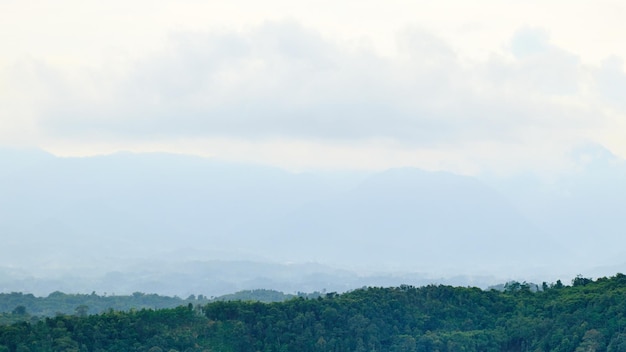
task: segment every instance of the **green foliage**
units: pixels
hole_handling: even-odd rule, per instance
[[[131,295],[98,295],[94,292],[90,294],[67,294],[56,291],[45,297],[37,297],[31,294],[15,293],[0,293],[0,312],[7,313],[11,312],[14,316],[18,315],[16,311],[25,312],[32,316],[45,317],[52,317],[59,314],[71,315],[75,314],[84,315],[101,313],[112,309],[120,311],[126,311],[132,309],[149,309],[172,308],[190,303],[197,304],[205,304],[211,301],[202,296],[198,297],[192,296],[184,300],[177,297],[170,297],[136,292]],[[3,320],[0,314],[0,324],[6,323],[7,319]]]
[[[52,317],[60,314],[85,316],[91,314],[103,313],[111,309],[118,311],[127,311],[133,309],[153,309],[174,308],[181,305],[203,305],[213,301],[228,301],[239,300],[244,301],[279,302],[298,297],[315,298],[322,294],[316,292],[311,294],[298,293],[298,295],[286,294],[278,291],[258,289],[260,290],[247,290],[210,299],[202,295],[197,296],[191,295],[186,299],[136,292],[131,295],[98,295],[94,292],[90,294],[67,294],[57,291],[50,294],[46,297],[37,297],[31,294],[15,293],[0,293],[0,326],[21,321],[32,321],[42,317]]]
[[[626,351],[626,276],[619,274],[613,277],[594,280],[577,277],[569,287],[559,283],[542,285],[543,290],[535,290],[529,284],[509,283],[504,291],[432,285],[424,287],[403,286],[392,288],[371,287],[340,294],[333,293],[313,298],[297,297],[281,302],[263,303],[256,301],[218,301],[207,304],[187,304],[177,308],[160,310],[142,309],[123,312],[113,310],[97,315],[85,315],[83,306],[71,315],[62,315],[0,327],[0,351],[144,351],[148,352],[171,351],[268,351],[382,351],[607,351]],[[28,310],[16,309],[11,314],[28,314]]]
[[[320,297],[321,293],[315,292],[310,294],[302,293],[298,293],[297,295],[287,294],[279,291],[263,289],[258,289],[254,290],[245,290],[234,293],[221,296],[214,299],[216,301],[255,301],[267,303],[280,302],[295,298],[295,297],[314,298]]]

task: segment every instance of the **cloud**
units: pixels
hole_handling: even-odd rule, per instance
[[[623,112],[626,112],[626,102],[624,98],[626,90],[626,74],[623,68],[624,66],[623,59],[616,57],[610,57],[605,60],[600,68],[595,73],[595,81],[602,97],[612,106],[619,109]]]
[[[43,65],[36,75],[17,74],[38,82],[41,91],[30,102],[37,107],[33,122],[42,139],[96,143],[118,143],[122,141],[154,143],[188,139],[193,140],[213,139],[264,143],[289,140],[308,143],[357,145],[383,141],[406,150],[444,150],[465,153],[477,144],[476,150],[501,150],[501,158],[506,158],[506,151],[519,155],[524,147],[531,153],[541,150],[561,152],[565,143],[592,138],[610,125],[590,90],[617,101],[615,93],[621,88],[617,66],[608,62],[599,72],[583,65],[577,56],[552,44],[549,33],[542,29],[524,27],[513,34],[507,48],[511,56],[493,54],[487,61],[468,61],[446,40],[423,28],[409,27],[397,34],[398,55],[384,55],[362,42],[349,42],[327,36],[294,20],[268,22],[242,30],[189,31],[170,34],[164,48],[142,58],[109,67],[57,69],[51,64]]]
[[[48,111],[44,111],[43,106],[59,98],[60,101],[66,101],[68,94],[63,92],[67,89],[63,79],[55,69],[40,60],[29,58],[4,68],[0,67],[0,140],[4,145],[9,144],[15,146],[31,146],[37,143],[39,131],[39,122]]]
[[[253,138],[291,137],[317,139],[348,139],[387,138],[409,143],[456,143],[466,140],[504,137],[514,139],[528,125],[552,124],[551,119],[558,119],[563,107],[546,99],[533,99],[533,90],[544,94],[553,81],[555,93],[573,96],[576,92],[577,64],[576,59],[559,52],[522,59],[516,63],[490,62],[484,76],[475,77],[480,67],[464,67],[445,42],[425,31],[413,30],[400,36],[399,45],[407,55],[400,58],[382,57],[371,51],[350,49],[294,22],[269,22],[249,32],[203,33],[185,33],[171,36],[168,48],[159,54],[135,63],[129,74],[118,82],[111,100],[102,105],[87,101],[71,104],[63,101],[50,109],[51,114],[42,116],[45,127],[56,134],[94,131],[132,137],[165,135],[226,136]]]
[[[500,72],[501,78],[507,78],[522,94],[525,90],[529,94],[540,94],[544,96],[575,96],[579,91],[584,75],[584,69],[578,57],[553,45],[550,41],[548,32],[540,28],[522,28],[515,33],[510,44],[510,49],[516,60],[515,65],[507,65],[508,72],[504,73]]]
[[[523,58],[543,53],[552,49],[552,48],[549,42],[549,35],[545,29],[537,28],[522,28],[515,33],[511,41],[511,51],[513,55],[518,58]]]

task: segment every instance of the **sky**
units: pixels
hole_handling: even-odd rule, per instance
[[[275,165],[294,171],[359,169],[372,170],[409,166],[467,174],[524,172],[553,173],[571,168],[571,150],[588,143],[600,145],[621,158],[626,158],[626,46],[622,38],[626,30],[626,4],[621,1],[518,1],[514,0],[438,1],[329,1],[271,0],[261,1],[139,0],[54,0],[1,0],[0,9],[0,148],[40,148],[60,156],[98,155],[120,151],[185,153],[236,161]]]

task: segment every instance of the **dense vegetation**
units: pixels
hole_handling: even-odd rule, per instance
[[[146,309],[154,309],[173,308],[191,303],[195,305],[206,304],[213,301],[240,300],[244,301],[277,302],[283,301],[297,297],[315,298],[322,294],[318,292],[309,294],[300,293],[296,295],[283,293],[275,290],[257,289],[253,290],[245,290],[222,296],[208,298],[202,295],[192,295],[184,299],[177,297],[172,297],[136,292],[131,295],[97,295],[95,292],[91,294],[68,294],[60,292],[54,292],[46,297],[37,297],[31,294],[14,293],[0,293],[0,326],[23,321],[35,322],[44,317],[52,317],[58,315],[85,315],[102,313],[110,310],[123,311]]]
[[[116,311],[127,311],[131,309],[152,309],[173,308],[190,303],[197,304],[206,304],[211,300],[201,295],[196,297],[192,295],[185,299],[136,292],[131,295],[98,295],[94,293],[90,294],[68,294],[60,292],[54,292],[45,297],[38,297],[33,295],[13,292],[14,293],[0,293],[0,324],[4,325],[8,323],[23,321],[35,322],[42,317],[50,317],[58,315],[77,315],[82,316],[92,314],[102,313],[112,309]]]
[[[408,286],[389,288],[365,288],[339,295],[331,293],[314,299],[299,297],[284,302],[270,303],[238,301],[221,301],[159,310],[145,309],[122,312],[110,311],[96,316],[61,315],[33,323],[24,322],[0,328],[0,351],[299,351],[577,351],[626,351],[626,275],[618,274],[613,277],[594,280],[578,277],[568,287],[560,283],[546,285],[536,291],[526,284],[509,283],[503,291],[433,285],[419,288]]]

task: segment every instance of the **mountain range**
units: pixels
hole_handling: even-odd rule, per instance
[[[128,293],[140,290],[166,294],[196,293],[218,295],[242,289],[271,288],[285,291],[335,289],[344,290],[376,282],[376,278],[393,278],[388,284],[400,284],[399,280],[426,282],[460,277],[465,284],[476,278],[493,277],[494,284],[508,278],[540,280],[575,275],[608,275],[603,270],[624,268],[623,232],[626,226],[626,163],[598,146],[588,146],[573,153],[574,170],[546,180],[531,174],[503,177],[471,176],[401,167],[378,172],[322,172],[294,173],[268,166],[231,163],[187,155],[118,153],[106,156],[61,158],[38,150],[0,150],[0,229],[3,244],[0,248],[0,290],[20,290],[43,293],[56,290],[92,292],[88,284],[110,292]]]

